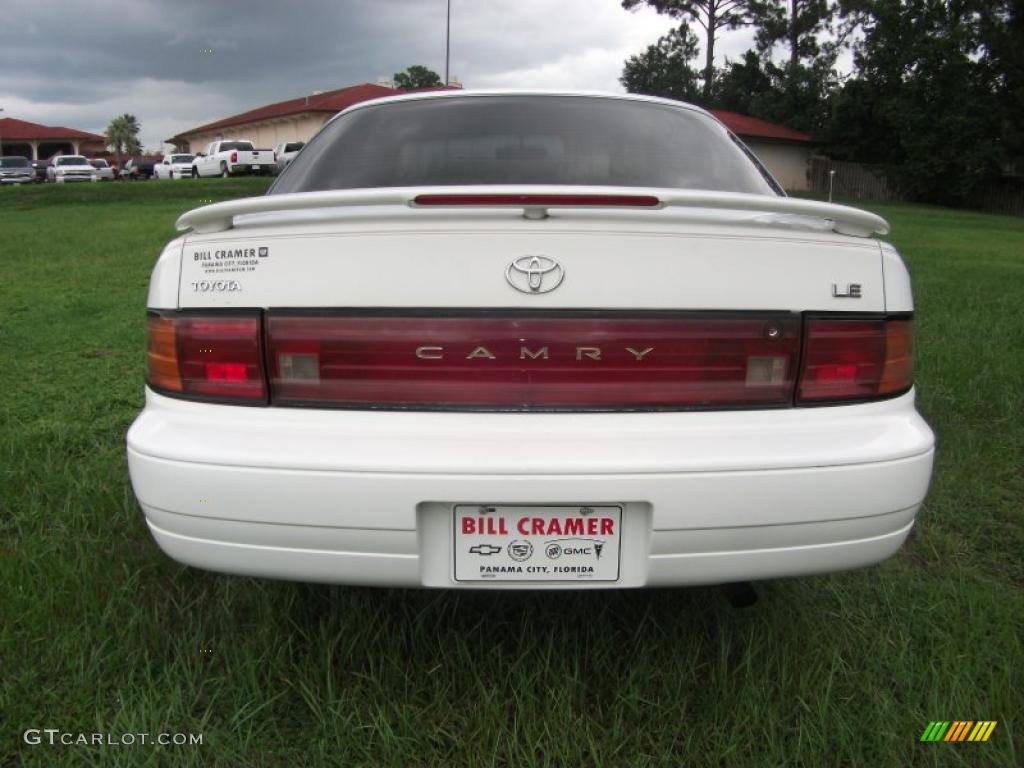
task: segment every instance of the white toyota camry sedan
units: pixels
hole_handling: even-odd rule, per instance
[[[149,291],[146,405],[126,436],[132,484],[155,541],[171,558],[202,568],[264,577],[350,584],[498,589],[609,588],[725,583],[833,571],[875,564],[897,551],[913,526],[931,476],[934,436],[915,409],[912,370],[913,303],[907,270],[876,215],[849,207],[789,198],[745,146],[710,114],[687,104],[635,96],[482,91],[431,93],[360,103],[330,120],[263,197],[214,204],[186,213],[156,263]]]

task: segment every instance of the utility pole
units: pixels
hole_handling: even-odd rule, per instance
[[[451,6],[451,0],[447,0],[446,29],[446,50],[445,73],[444,85],[446,86],[450,83],[449,76],[450,54],[450,28]]]

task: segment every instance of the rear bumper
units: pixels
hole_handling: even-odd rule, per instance
[[[257,168],[254,169],[251,164],[236,164],[229,167],[230,172],[233,174],[248,174],[259,175],[271,173],[274,167],[273,165],[259,164]]]
[[[913,394],[878,403],[827,408],[694,413],[586,414],[411,413],[231,407],[184,402],[147,392],[147,406],[128,432],[128,459],[132,482],[154,538],[165,552],[179,561],[212,570],[285,579],[371,585],[465,587],[452,581],[452,508],[455,503],[508,504],[622,504],[621,587],[705,584],[833,571],[873,564],[896,552],[909,532],[931,477],[933,434],[914,409]],[[485,584],[479,588],[597,588],[608,584]]]

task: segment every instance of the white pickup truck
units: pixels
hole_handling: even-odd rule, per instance
[[[274,152],[269,149],[256,150],[250,141],[223,140],[210,143],[193,159],[191,169],[193,178],[216,176],[226,177],[242,174],[271,174],[275,168]]]

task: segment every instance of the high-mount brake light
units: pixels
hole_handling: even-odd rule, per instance
[[[898,394],[909,389],[912,383],[912,320],[907,318],[875,319],[810,317],[806,322],[804,359],[797,396],[797,404],[812,404],[818,402],[868,399]]]
[[[148,322],[149,335],[147,383],[154,389],[225,402],[266,403],[266,379],[263,369],[260,315],[254,312],[234,314],[177,314],[168,312],[150,314]]]
[[[412,199],[415,206],[513,206],[536,207],[641,207],[656,208],[662,206],[662,202],[657,196],[647,195],[567,194],[421,194]]]

